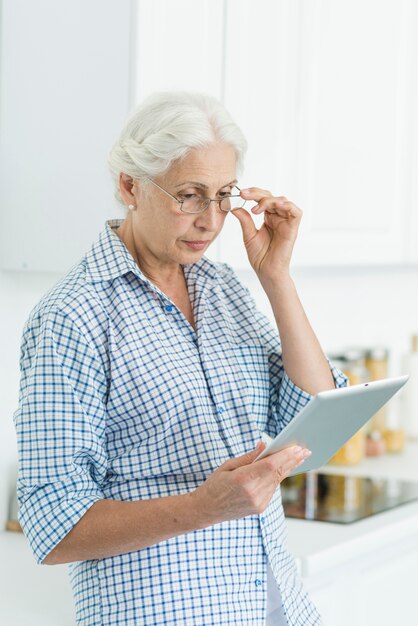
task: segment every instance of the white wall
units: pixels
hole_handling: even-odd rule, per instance
[[[306,311],[324,349],[327,353],[336,352],[349,346],[366,346],[383,345],[389,347],[391,356],[390,374],[400,374],[400,355],[408,350],[410,334],[418,332],[418,268],[407,267],[399,268],[389,266],[380,268],[354,268],[294,269],[293,276]],[[0,326],[2,330],[0,357],[0,470],[14,464],[16,457],[16,447],[12,415],[17,406],[19,377],[19,348],[22,328],[31,309],[45,292],[61,277],[57,274],[27,272],[1,271],[0,276]],[[240,278],[252,291],[260,308],[273,318],[267,299],[254,274],[241,271]]]

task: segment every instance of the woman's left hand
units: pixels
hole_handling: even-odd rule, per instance
[[[245,208],[236,209],[232,212],[240,222],[242,229],[244,242],[250,263],[261,282],[273,280],[278,276],[289,271],[289,266],[293,249],[302,215],[302,211],[293,203],[283,196],[273,197],[271,192],[255,187],[241,190],[242,199],[258,202],[251,210],[255,214],[264,213],[264,223],[258,230],[251,216]]]

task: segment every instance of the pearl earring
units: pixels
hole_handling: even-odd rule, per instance
[[[135,210],[136,207],[134,205],[130,204],[128,205],[128,209],[132,211]]]

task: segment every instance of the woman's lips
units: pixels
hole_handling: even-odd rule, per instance
[[[206,245],[210,242],[208,241],[184,241],[185,244],[189,247],[195,250],[201,250],[206,247]]]

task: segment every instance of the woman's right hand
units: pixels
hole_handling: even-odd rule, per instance
[[[241,456],[227,460],[220,466],[191,494],[194,500],[197,514],[204,524],[214,524],[233,519],[237,519],[253,514],[260,514],[266,509],[278,485],[296,468],[301,465],[310,454],[309,450],[296,446],[292,446],[268,456],[254,463],[252,462],[262,451],[265,447],[264,443],[260,441],[255,450]]]

